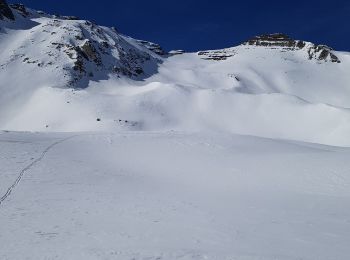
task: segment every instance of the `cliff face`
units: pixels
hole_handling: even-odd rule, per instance
[[[251,39],[243,43],[244,45],[253,46],[258,46],[274,48],[274,47],[288,49],[292,50],[305,49],[307,52],[310,60],[315,59],[321,61],[328,61],[337,63],[341,63],[340,62],[339,58],[333,53],[331,48],[325,45],[317,45],[308,43],[304,41],[299,40],[295,40],[289,37],[288,35],[280,33],[273,34],[266,34],[254,37]]]
[[[12,20],[15,20],[14,14],[13,13],[5,0],[0,0],[0,20],[3,20],[5,18]]]
[[[258,48],[264,48],[280,50],[284,52],[291,52],[300,51],[305,53],[306,57],[310,60],[314,60],[320,62],[326,62],[341,63],[340,59],[334,54],[332,49],[325,45],[318,45],[308,42],[301,40],[295,40],[285,34],[279,33],[275,33],[271,34],[266,34],[254,37],[244,42],[240,46],[251,48],[249,47]],[[226,60],[231,57],[235,56],[237,52],[236,47],[219,50],[200,51],[198,54],[202,59],[209,60],[221,61]]]

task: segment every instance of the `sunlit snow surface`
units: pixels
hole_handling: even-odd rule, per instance
[[[306,49],[290,50],[281,47],[269,48],[242,45],[224,50],[231,57],[223,61],[206,60],[196,53],[189,53],[167,58],[161,57],[140,46],[137,41],[104,27],[97,26],[82,20],[70,21],[36,14],[31,18],[24,18],[17,14],[16,23],[0,21],[3,28],[0,34],[0,129],[15,131],[44,131],[51,132],[98,131],[107,132],[135,130],[152,131],[197,131],[208,130],[236,134],[246,134],[263,137],[278,138],[350,147],[350,53],[333,51],[342,63],[335,63],[310,59]],[[113,52],[102,57],[103,68],[87,61],[86,72],[93,71],[94,77],[84,76],[73,89],[68,87],[77,73],[74,69],[74,55],[69,52],[75,46],[81,46],[88,39],[92,41],[107,41]],[[121,50],[150,58],[149,62],[139,64],[146,73],[141,77],[132,79],[109,71],[111,64],[120,64]],[[83,31],[87,39],[79,40]]]
[[[0,132],[0,197],[12,186],[12,191],[0,204],[0,259],[108,259],[163,260],[182,259],[255,260],[276,259],[287,260],[312,259],[347,260],[350,254],[349,242],[350,232],[350,153],[349,149],[313,144],[225,134],[178,132],[91,133],[57,134]]]
[[[289,52],[241,46],[235,48],[237,55],[222,62],[202,60],[197,54],[186,54],[168,58],[159,66],[158,73],[143,81],[111,78],[97,82],[91,81],[88,89],[76,90],[53,87],[55,82],[45,84],[6,82],[0,85],[4,102],[0,104],[0,129],[16,131],[47,131],[51,132],[92,131],[125,131],[129,130],[160,131],[168,130],[187,131],[209,130],[230,133],[246,134],[264,137],[296,140],[342,146],[350,146],[350,73],[350,55],[338,53],[343,63],[316,62],[308,60],[301,51]],[[7,97],[6,95],[13,92],[15,96]]]
[[[166,58],[150,52],[136,40],[120,34],[116,31],[81,20],[67,20],[33,11],[28,19],[15,12],[16,22],[0,20],[0,131],[0,160],[0,260],[219,260],[348,260],[350,255],[350,147],[350,116],[350,53],[333,51],[341,62],[335,63],[311,59],[305,49],[292,50],[247,46],[239,46],[219,51],[230,58],[223,61],[207,60],[196,52]],[[110,51],[101,56],[101,64],[85,60],[85,73],[74,69],[77,61],[73,50],[84,45],[87,39]],[[138,76],[129,77],[118,70],[129,67],[143,69]]]

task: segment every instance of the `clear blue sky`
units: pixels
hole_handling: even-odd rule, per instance
[[[252,36],[264,33],[283,32],[297,39],[301,39],[328,45],[338,50],[350,50],[350,0],[316,1],[281,1],[252,0],[248,1],[211,0],[179,0],[175,1],[167,0],[126,0],[122,1],[116,0],[19,0],[27,6],[54,14],[75,15],[85,19],[92,20],[101,25],[114,26],[121,32],[136,38],[153,41],[162,45],[166,50],[177,49],[183,49],[190,51],[228,47],[236,45]],[[7,0],[12,3],[17,1]]]

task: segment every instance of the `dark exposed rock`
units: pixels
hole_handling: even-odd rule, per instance
[[[150,59],[150,55],[145,53],[142,55],[134,49],[125,49],[118,45],[113,45],[105,41],[98,42],[91,40],[86,40],[83,44],[78,46],[57,44],[58,43],[52,43],[57,48],[62,49],[74,62],[73,68],[76,73],[74,79],[69,83],[72,87],[79,81],[85,77],[93,78],[94,74],[89,70],[111,72],[118,75],[123,75],[129,77],[138,77],[145,73],[141,65],[141,64]],[[110,60],[110,54],[114,49],[117,49],[119,54],[119,61],[115,60],[115,65],[108,65],[105,59],[107,55]]]
[[[30,14],[26,9],[24,5],[22,4],[10,4],[10,6],[11,8],[16,10],[24,17],[28,17]]]
[[[80,20],[80,18],[76,16],[62,16],[59,18],[66,20]]]
[[[135,69],[135,73],[139,75],[144,73],[143,69],[140,67],[136,67]]]
[[[329,60],[332,62],[339,63],[341,62],[338,57],[334,54],[332,53],[332,49],[329,47],[325,45],[315,45],[317,46],[310,47],[308,50],[309,59],[313,59],[315,58],[321,61],[325,61]]]
[[[280,33],[276,33],[274,34],[266,34],[259,36],[257,36],[243,43],[243,45],[271,47],[271,48],[278,47],[291,50],[306,49],[310,60],[315,59],[321,61],[329,61],[337,63],[341,62],[337,56],[333,52],[332,54],[332,49],[325,45],[321,45],[307,44],[305,41],[295,40],[284,34]]]
[[[235,54],[235,52],[233,50],[229,49],[225,49],[221,50],[207,51],[202,51],[198,52],[198,55],[201,56],[202,59],[209,60],[222,61],[234,56]]]
[[[243,43],[245,45],[261,46],[270,47],[275,47],[296,48],[301,48],[305,47],[305,42],[291,39],[289,36],[281,33],[277,33],[273,34],[266,34],[259,36],[257,36]]]
[[[0,0],[0,20],[3,20],[5,18],[12,20],[16,20],[15,19],[14,15],[12,11],[5,0]]]
[[[53,17],[57,19],[68,20],[80,20],[80,18],[76,16],[66,16],[58,14],[54,14]]]
[[[40,45],[47,56],[44,59],[40,53],[40,59],[33,59],[36,57],[16,57],[21,59],[26,66],[50,67],[50,69],[61,69],[63,73],[62,81],[68,86],[76,89],[85,88],[93,80],[102,80],[107,79],[111,76],[116,77],[127,77],[140,80],[151,75],[157,70],[159,63],[163,61],[160,57],[150,52],[151,51],[160,55],[166,54],[159,45],[144,41],[142,42],[150,51],[135,45],[134,39],[131,43],[121,35],[118,34],[115,29],[110,30],[99,26],[89,21],[67,22],[63,20],[75,20],[80,18],[57,15],[53,16],[39,11],[33,11],[20,4],[7,5],[6,0],[0,0],[1,19],[9,19],[9,12],[16,17],[24,16],[27,19],[20,19],[29,23],[31,17],[40,17],[41,13],[46,19],[37,27],[31,27],[29,33],[33,33],[39,31],[48,35],[44,39],[33,37],[30,38],[30,43],[35,44],[38,39],[43,46]],[[50,35],[56,35],[54,38]],[[143,69],[146,65],[147,69]]]
[[[92,43],[92,42],[88,40],[88,41],[85,42],[83,46],[79,47],[81,49],[82,53],[86,59],[93,61],[97,64],[100,64],[101,62],[101,58],[99,54],[96,50],[96,49]]]
[[[337,63],[341,62],[337,56],[332,52],[332,49],[324,45],[314,45],[314,44],[299,40],[295,40],[291,38],[287,35],[280,33],[276,33],[274,34],[266,34],[259,36],[257,36],[243,43],[243,46],[252,46],[265,47],[275,49],[279,48],[285,51],[305,50],[310,60],[312,59],[325,62],[329,61]],[[228,49],[205,51],[201,51],[197,53],[202,59],[209,60],[222,61],[234,56],[236,53],[235,48],[228,48]]]
[[[77,71],[82,74],[83,73],[85,73],[84,63],[79,57],[74,63],[73,69],[76,71]]]
[[[165,56],[167,54],[162,48],[159,44],[154,43],[147,41],[141,40],[139,40],[137,41],[148,49],[157,54],[161,56]]]

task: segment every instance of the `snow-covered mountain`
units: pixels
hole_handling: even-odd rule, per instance
[[[11,68],[21,71],[23,83],[28,82],[28,75],[38,75],[36,84],[60,87],[67,87],[82,88],[87,87],[90,80],[98,80],[107,79],[111,76],[118,77],[125,76],[135,79],[140,79],[151,75],[155,70],[160,60],[156,54],[140,44],[135,40],[119,34],[115,29],[98,26],[94,23],[69,16],[54,16],[29,9],[21,5],[11,5],[13,20],[5,17],[1,23],[2,32],[1,43],[1,67],[3,74],[8,74]],[[2,80],[11,79],[10,75],[2,76]],[[42,74],[47,75],[45,78]],[[152,46],[150,42],[148,46]]]
[[[126,130],[182,130],[197,131],[210,130],[339,145],[350,145],[350,53],[334,51],[329,47],[299,40],[294,40],[283,34],[274,34],[255,37],[235,47],[219,50],[185,53],[178,51],[167,53],[158,45],[147,41],[137,40],[118,33],[116,29],[103,27],[76,17],[53,16],[18,5],[7,6],[2,0],[0,27],[0,128],[11,130],[50,131],[103,131]]]
[[[350,146],[350,53],[334,51],[329,47],[291,38],[281,33],[256,36],[235,47],[189,53],[179,50],[166,52],[158,44],[125,36],[116,30],[70,16],[54,16],[30,9],[18,4],[9,6],[4,0],[0,0],[0,260],[101,260],[349,260],[350,214],[350,148],[333,146]]]

